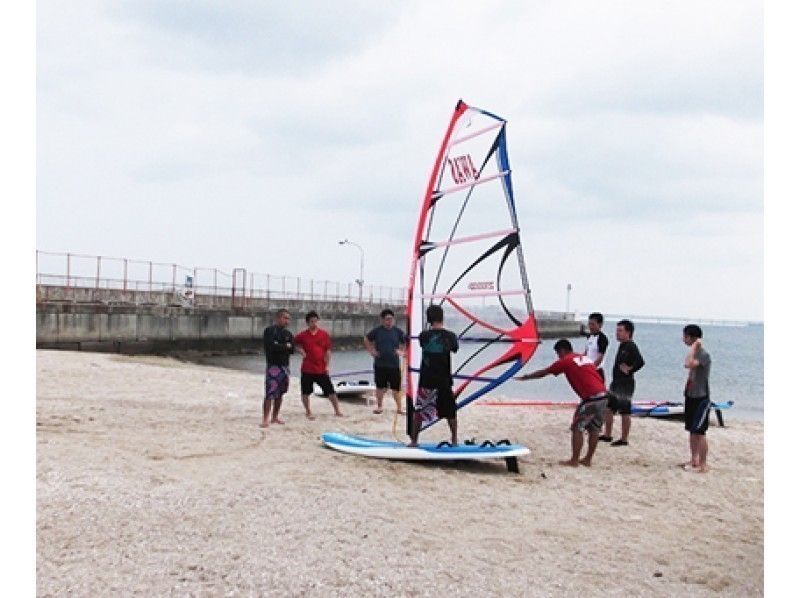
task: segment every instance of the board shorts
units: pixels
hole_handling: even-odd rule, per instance
[[[268,365],[266,369],[265,376],[264,399],[279,399],[288,391],[290,371],[288,366]]]
[[[388,386],[392,391],[399,391],[401,387],[401,373],[399,368],[385,367],[374,367],[374,377],[376,389],[384,389]]]
[[[418,390],[414,406],[414,419],[416,423],[421,424],[431,423],[440,418],[449,419],[456,417],[456,408],[455,399],[451,388],[447,387],[435,389],[420,387]]]
[[[313,374],[301,372],[301,395],[309,395],[313,393],[314,388],[314,384],[319,385],[324,395],[329,396],[335,392],[332,382],[328,374]]]
[[[607,404],[608,395],[604,394],[596,398],[590,398],[581,402],[576,408],[574,414],[570,430],[581,432],[600,432],[604,421],[604,414]]]
[[[631,400],[634,391],[633,387],[611,387],[608,397],[607,404],[608,409],[615,414],[619,413],[621,415],[631,415],[631,409],[632,405]]]
[[[684,409],[685,425],[685,430],[692,434],[705,435],[709,425],[709,418],[711,407],[711,402],[709,396],[701,397],[685,397]]]

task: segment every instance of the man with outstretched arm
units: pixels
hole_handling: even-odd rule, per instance
[[[313,392],[314,383],[318,384],[331,403],[336,416],[343,417],[335,391],[328,372],[332,345],[330,337],[327,332],[318,326],[319,315],[313,310],[306,314],[305,318],[307,329],[299,333],[294,340],[296,348],[303,357],[301,368],[301,398],[308,420],[315,419],[310,407],[310,396]]]
[[[599,440],[610,442],[613,447],[627,446],[631,423],[631,416],[632,398],[635,388],[634,373],[640,370],[645,364],[644,360],[636,344],[632,339],[634,331],[634,325],[630,320],[624,319],[618,322],[616,328],[616,338],[619,344],[612,372],[612,381],[609,389],[610,395],[605,416],[605,433]],[[621,435],[619,439],[612,442],[613,417],[618,412],[621,417]]]
[[[289,367],[289,357],[294,351],[293,337],[288,328],[290,317],[288,310],[279,308],[274,317],[274,324],[264,329],[263,338],[266,363],[264,394],[261,428],[267,428],[269,423],[284,424],[279,415],[283,397],[288,389],[290,372]]]
[[[702,330],[698,325],[690,324],[683,329],[683,343],[691,348],[684,361],[684,367],[689,371],[684,393],[685,405],[685,430],[689,432],[689,443],[691,459],[682,465],[684,470],[704,473],[708,471],[707,461],[708,447],[706,435],[711,407],[709,384],[709,378],[711,363],[711,357],[702,344]]]
[[[593,362],[589,357],[575,353],[570,342],[566,339],[561,339],[553,345],[558,359],[548,367],[514,378],[520,380],[539,379],[551,374],[557,376],[562,373],[566,376],[568,382],[581,401],[575,411],[570,429],[572,434],[571,442],[572,454],[570,460],[558,461],[562,465],[575,467],[579,465],[590,466],[598,441],[599,433],[603,424],[603,416],[608,397],[606,387]],[[587,451],[584,459],[580,458],[584,432],[589,434]]]
[[[387,308],[380,313],[381,325],[374,328],[364,337],[364,345],[366,349],[374,359],[374,375],[377,405],[373,413],[380,414],[383,410],[383,400],[387,385],[391,390],[395,400],[397,413],[401,415],[405,413],[402,408],[401,379],[400,359],[405,352],[405,333],[396,325],[393,311]]]
[[[419,334],[419,341],[422,351],[417,393],[414,408],[410,447],[417,447],[419,434],[423,423],[431,422],[439,418],[447,420],[451,433],[451,446],[457,446],[457,426],[455,397],[452,390],[453,382],[451,364],[451,354],[458,351],[458,338],[454,333],[444,328],[443,320],[444,314],[441,305],[430,305],[426,311],[426,317],[430,327]]]

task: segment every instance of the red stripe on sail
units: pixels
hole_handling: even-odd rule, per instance
[[[445,153],[447,149],[457,121],[470,107],[462,101],[459,101],[452,116],[436,158],[423,199],[416,231],[408,285],[407,312],[407,332],[411,334],[412,324],[413,294],[415,286],[417,265],[419,258],[419,249],[425,224],[432,204],[432,195],[442,164]],[[407,395],[413,399],[413,390],[411,368],[407,367],[406,382]],[[410,365],[412,352],[411,343],[406,347],[406,360]]]

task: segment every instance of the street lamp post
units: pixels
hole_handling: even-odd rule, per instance
[[[571,283],[568,283],[566,289],[566,307],[565,318],[567,318],[569,313],[570,297],[570,293],[572,289],[572,287]]]
[[[355,281],[359,288],[359,304],[363,304],[363,296],[364,274],[364,251],[362,247],[358,244],[347,239],[343,239],[345,240],[338,241],[339,245],[351,245],[357,248],[360,252],[360,263],[359,278]]]

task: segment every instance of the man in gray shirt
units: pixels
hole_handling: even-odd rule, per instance
[[[683,465],[684,470],[704,473],[708,471],[707,460],[708,448],[706,433],[709,423],[709,416],[711,405],[709,387],[709,379],[711,360],[709,353],[702,346],[702,331],[698,325],[690,324],[683,329],[683,341],[690,349],[683,366],[689,370],[684,394],[685,402],[685,428],[689,433],[689,441],[691,456],[691,460]]]
[[[404,354],[406,339],[405,333],[395,325],[394,312],[390,309],[385,309],[380,313],[381,325],[376,327],[367,334],[364,339],[364,345],[366,349],[374,359],[374,375],[375,379],[377,407],[373,412],[379,415],[383,410],[383,400],[387,385],[391,390],[394,396],[398,414],[404,414],[402,406],[400,357]]]

